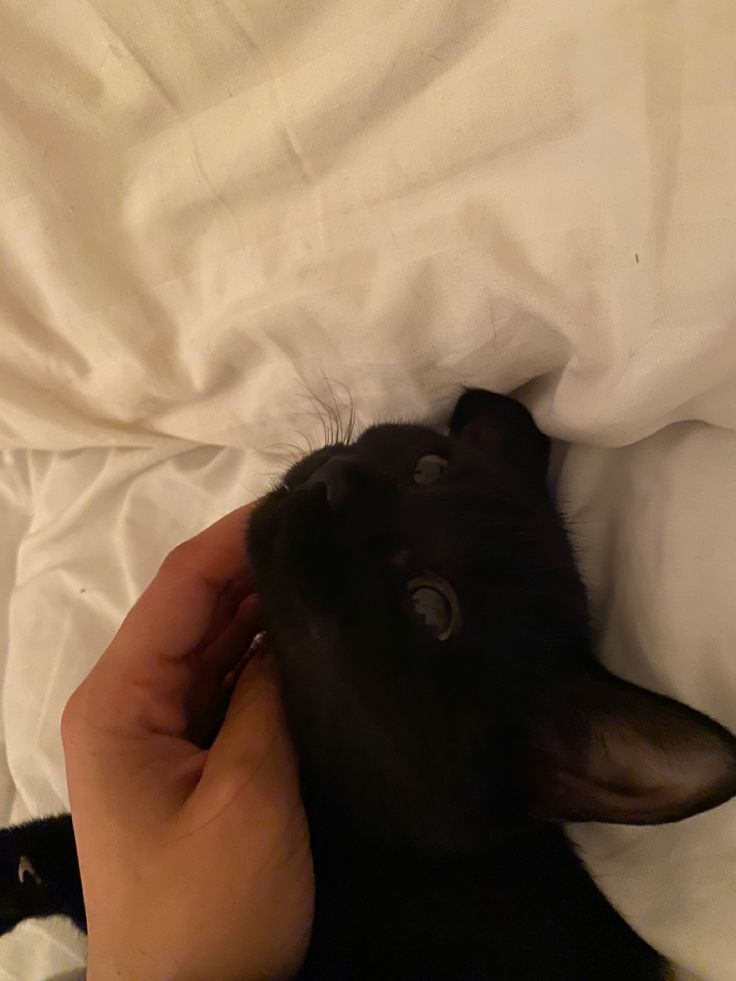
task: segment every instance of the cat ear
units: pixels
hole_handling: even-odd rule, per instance
[[[468,440],[516,466],[528,476],[545,480],[548,466],[550,445],[548,439],[537,427],[529,411],[519,402],[507,396],[480,389],[467,389],[457,403],[450,420],[450,432],[464,440]]]
[[[601,668],[576,681],[534,725],[529,762],[529,811],[537,818],[562,821],[594,821],[625,824],[657,824],[677,821],[714,807],[736,795],[736,737],[712,719],[676,701],[622,681]]]

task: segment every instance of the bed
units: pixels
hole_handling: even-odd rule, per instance
[[[728,0],[207,0],[147,4],[117,0],[0,0],[0,663],[2,670],[0,797],[4,822],[63,809],[67,801],[58,727],[61,709],[169,548],[226,510],[260,493],[294,450],[320,438],[324,405],[340,413],[352,402],[360,425],[377,419],[424,417],[440,424],[463,384],[517,392],[557,444],[557,488],[589,585],[601,655],[620,674],[684,700],[736,730],[736,59],[736,7]],[[647,940],[704,981],[736,980],[736,802],[677,825],[648,829],[589,826],[571,829],[603,889]],[[41,981],[81,976],[84,942],[63,922],[25,925],[0,941],[0,978]]]

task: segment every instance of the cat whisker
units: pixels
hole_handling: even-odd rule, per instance
[[[277,490],[280,485],[280,480],[278,476],[274,473],[263,473],[259,476],[267,480],[267,492],[271,492]]]
[[[311,439],[308,434],[297,430],[297,435],[303,439],[307,449],[305,452],[312,453],[314,452],[314,447]]]
[[[347,427],[343,434],[343,441],[349,444],[353,441],[356,420],[355,405],[352,395],[345,384],[339,383],[347,399],[348,407],[348,420]]]
[[[328,389],[332,399],[331,416],[334,420],[335,424],[335,441],[342,441],[341,426],[341,416],[334,388],[329,378],[323,372],[323,378]]]
[[[272,443],[269,448],[278,451],[288,451],[291,457],[295,460],[302,458],[306,453],[305,449],[296,443],[290,442]]]
[[[324,381],[329,391],[331,402],[320,397],[305,386],[306,392],[304,396],[312,405],[322,424],[325,444],[344,443],[349,444],[352,440],[354,435],[356,418],[354,401],[348,389],[343,383],[338,382],[332,383],[330,379],[323,375]],[[344,394],[344,398],[338,400],[337,385]],[[345,407],[348,412],[347,424],[344,418]]]
[[[313,408],[312,412],[308,414],[319,419],[322,429],[323,445],[328,445],[335,442],[337,437],[335,422],[334,413],[330,406],[315,395],[310,392],[301,396],[310,402]]]

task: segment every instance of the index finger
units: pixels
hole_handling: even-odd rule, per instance
[[[245,534],[250,516],[258,502],[253,502],[231,512],[197,535],[179,545],[168,554],[151,583],[128,614],[106,653],[110,658],[122,658],[130,668],[137,663],[150,668],[155,661],[166,663],[177,662],[186,657],[205,635],[221,592],[235,578],[242,580],[247,591],[249,580],[252,591],[252,581],[245,551]]]

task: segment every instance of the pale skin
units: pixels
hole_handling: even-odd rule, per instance
[[[198,748],[189,737],[206,718],[228,674],[236,669],[258,628],[259,609],[242,547],[252,505],[236,510],[171,552],[89,675],[69,699],[61,724],[69,792],[88,919],[88,981],[202,981],[257,981],[292,978],[305,956],[312,922],[314,882],[307,823],[299,793],[296,761],[284,722],[280,697],[268,655],[260,654],[239,675],[223,726],[209,751]]]

